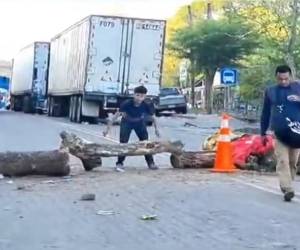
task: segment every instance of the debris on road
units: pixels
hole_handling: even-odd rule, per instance
[[[248,132],[258,132],[258,128],[242,128],[244,129],[235,130],[230,136],[233,149],[233,156],[234,162],[237,167],[241,169],[249,170],[266,171],[270,172],[275,171],[276,159],[274,153],[274,148],[275,144],[273,136],[268,136],[268,142],[266,145],[262,145],[261,139],[260,135],[256,134],[252,134]],[[216,150],[216,148],[219,136],[219,133],[215,133],[207,138],[203,144],[203,150]]]
[[[140,219],[146,221],[157,220],[157,218],[158,220],[157,215],[143,215],[143,217],[142,215]]]
[[[98,210],[96,214],[99,215],[105,215],[103,216],[108,215],[115,215],[115,212],[110,210]]]
[[[43,181],[44,184],[55,184],[56,182],[52,180],[46,180],[48,181]]]
[[[173,114],[170,116],[175,117],[189,119],[197,119],[197,116],[195,115],[179,114],[175,113],[176,114]]]
[[[87,193],[89,194],[84,194],[81,196],[81,200],[84,201],[94,201],[96,199],[96,195],[91,193]]]
[[[210,129],[210,130],[214,129],[218,129],[218,127],[212,126],[207,127],[199,126],[195,124],[189,122],[185,122],[183,126],[186,127],[193,127],[203,129]]]
[[[187,122],[185,122],[183,126],[186,127],[195,127],[199,128],[199,126],[195,124]]]
[[[26,186],[24,185],[18,185],[17,188],[17,190],[25,190],[26,188]]]

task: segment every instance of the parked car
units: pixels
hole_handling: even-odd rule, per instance
[[[180,92],[178,88],[161,88],[160,91],[158,99],[155,104],[155,108],[156,114],[157,115],[164,111],[174,111],[177,113],[181,113],[186,114],[187,112],[187,104],[186,97]]]

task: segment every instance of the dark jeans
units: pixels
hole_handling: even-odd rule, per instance
[[[120,127],[120,143],[128,143],[132,130],[134,130],[136,134],[140,141],[148,140],[148,133],[147,129],[146,124],[142,123],[131,123],[122,121]],[[154,163],[153,156],[151,155],[145,155],[145,159],[148,165],[149,167],[149,165]],[[123,163],[126,157],[124,156],[119,156],[118,159],[117,164],[122,164],[123,166]]]

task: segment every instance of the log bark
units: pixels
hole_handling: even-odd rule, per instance
[[[67,176],[70,172],[69,159],[69,155],[66,151],[55,150],[54,151],[32,152],[12,152],[0,153],[0,173],[6,176],[17,176],[36,175],[59,176]]]
[[[200,151],[198,152],[184,152],[181,154],[172,154],[170,158],[171,164],[174,168],[212,168],[214,164],[215,155],[215,151]]]
[[[101,166],[101,157],[131,156],[154,154],[166,152],[177,154],[182,152],[183,145],[180,141],[174,142],[165,141],[167,142],[155,141],[156,142],[144,141],[134,143],[122,144],[102,144],[92,143],[85,141],[74,134],[63,131],[60,135],[62,140],[61,148],[67,148],[71,154],[81,159],[83,163],[84,167],[87,171],[92,170],[93,168]]]

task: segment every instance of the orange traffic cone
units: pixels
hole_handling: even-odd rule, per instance
[[[222,119],[220,133],[217,146],[217,150],[214,167],[212,171],[214,172],[223,173],[231,173],[236,171],[236,169],[233,162],[232,151],[232,147],[230,138],[230,134],[231,132],[229,126],[229,118],[230,118],[227,114],[223,114]]]

